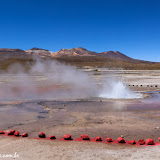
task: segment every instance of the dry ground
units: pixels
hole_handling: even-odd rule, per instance
[[[139,146],[135,147],[129,146],[129,147],[112,144],[108,145],[106,144],[90,142],[91,143],[81,142],[68,142],[58,141],[36,140],[9,138],[0,138],[1,143],[1,147],[0,151],[1,155],[6,155],[10,154],[14,155],[16,151],[18,156],[20,157],[18,157],[14,159],[26,160],[60,160],[94,160],[148,160],[159,160],[160,158],[159,152],[160,146],[151,146],[145,147]],[[1,158],[8,160],[12,159],[14,158]]]
[[[0,104],[0,128],[4,130],[16,129],[21,132],[28,132],[30,137],[37,137],[37,133],[42,130],[48,136],[52,134],[59,138],[66,134],[70,134],[77,139],[82,134],[87,134],[91,137],[99,136],[106,137],[110,136],[114,139],[122,135],[128,140],[133,139],[137,140],[140,139],[152,138],[157,141],[157,139],[160,135],[160,118],[159,93],[142,100],[105,100],[101,102],[100,99],[96,99],[67,101],[37,101],[6,103]],[[26,139],[7,137],[0,137],[1,147],[0,154],[12,154],[16,152],[20,155],[19,159],[29,160],[31,159],[35,160],[68,159],[78,160],[83,159],[95,160],[99,159],[110,160],[128,160],[132,159],[139,160],[149,160],[147,159],[159,160],[160,158],[159,154],[160,146],[152,146],[146,147],[134,146],[124,146],[113,144],[109,145],[107,144],[88,142],[90,143],[80,142],[70,142],[39,140],[27,138]],[[142,91],[143,90],[159,90],[160,86],[160,71],[108,71],[104,69],[98,71],[88,70],[84,70],[89,73],[94,72],[94,76],[91,78],[100,79],[112,75],[113,73],[118,77],[123,76],[125,82],[129,85],[139,85],[130,87],[134,90]]]

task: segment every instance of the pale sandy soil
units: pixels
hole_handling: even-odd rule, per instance
[[[160,87],[160,70],[128,70],[108,70],[104,68],[105,69],[98,69],[98,71],[97,72],[90,70],[84,70],[89,73],[93,73],[96,75],[92,77],[96,79],[101,79],[114,76],[120,78],[121,78],[129,85],[138,85],[140,87],[140,85],[143,85],[143,87],[147,87],[148,84],[149,86],[150,87],[146,89],[152,89],[152,87],[156,89],[155,86],[156,84],[159,89]],[[140,89],[142,88],[138,88]]]
[[[36,140],[22,139],[14,138],[10,138],[6,137],[8,138],[0,138],[1,145],[0,154],[3,155],[10,154],[14,155],[16,151],[18,156],[20,157],[18,157],[14,159],[27,160],[80,160],[159,160],[160,158],[159,150],[160,150],[159,146],[142,146],[133,147],[131,146],[122,146],[114,144],[109,144],[111,145],[106,144],[90,142],[89,143],[83,142],[68,142],[58,141]],[[2,158],[8,160],[12,159],[14,158]]]

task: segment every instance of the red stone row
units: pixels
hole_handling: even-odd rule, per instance
[[[8,132],[0,131],[0,133],[1,135],[5,135],[3,134],[10,136],[8,135],[13,135],[19,137],[20,136],[24,137],[28,137],[28,134],[26,133],[20,134],[20,132],[13,130],[12,130]]]
[[[125,141],[122,137],[117,138],[117,140],[116,141],[109,137],[105,139],[107,140],[102,140],[102,138],[101,137],[97,137],[94,139],[92,139],[87,135],[82,134],[80,138],[76,139],[78,141],[83,141],[81,140],[88,141],[92,141],[99,142],[103,141],[104,142],[117,143],[126,144],[124,143],[134,145],[134,144],[141,145],[154,145],[158,143],[153,141],[155,140],[151,139],[147,139],[145,142],[143,139],[138,140],[137,142],[134,140]],[[5,135],[10,136],[10,135],[18,137],[28,137],[28,134],[26,133],[20,134],[20,132],[13,130],[12,130],[8,132],[0,131],[1,136],[2,135]],[[62,140],[73,140],[71,136],[72,135],[67,134],[65,135],[64,135]],[[39,132],[38,137],[40,138],[44,138],[45,140],[46,136],[45,133],[41,132]],[[51,135],[50,137],[49,135],[49,138],[46,139],[54,140],[57,138],[53,135]],[[158,139],[160,142],[160,137]]]

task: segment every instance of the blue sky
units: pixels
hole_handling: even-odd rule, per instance
[[[134,58],[155,61],[160,61],[160,0],[13,0],[0,0],[0,48],[19,48],[25,50],[34,47],[38,47],[55,51],[57,51],[63,48],[83,47],[89,50],[98,52],[114,50],[115,51],[119,51],[129,56]]]

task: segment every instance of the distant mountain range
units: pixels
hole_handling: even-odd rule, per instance
[[[37,56],[43,58],[55,59],[59,61],[61,61],[75,65],[82,66],[88,66],[107,67],[112,68],[112,67],[116,68],[133,69],[160,69],[160,63],[158,62],[153,62],[140,60],[134,59],[125,55],[126,54],[121,53],[118,51],[108,51],[99,53],[87,50],[87,49],[80,47],[76,48],[68,49],[62,49],[56,52],[54,52],[44,49],[37,48],[33,48],[28,50],[14,49],[4,48],[0,48],[0,60],[2,61],[3,59],[7,60],[8,59],[20,59],[24,61],[28,59],[32,59],[32,57]]]
[[[33,48],[25,51],[20,49],[14,49],[4,48],[0,48],[0,56],[3,57],[27,57],[28,55],[44,57],[53,57],[72,56],[103,56],[107,57],[111,59],[116,59],[128,61],[133,61],[134,59],[127,56],[117,51],[108,51],[99,53],[87,50],[87,49],[80,47],[76,48],[68,49],[61,49],[60,51],[54,52],[44,49],[37,48]]]
[[[34,55],[45,56],[53,57],[70,56],[104,56],[109,58],[125,60],[133,60],[133,59],[117,51],[110,51],[98,53],[91,51],[88,50],[84,48],[80,47],[76,48],[68,49],[61,49],[61,50],[56,52],[52,52],[47,50],[37,48],[33,48],[29,50],[26,50],[25,52],[30,55]]]

